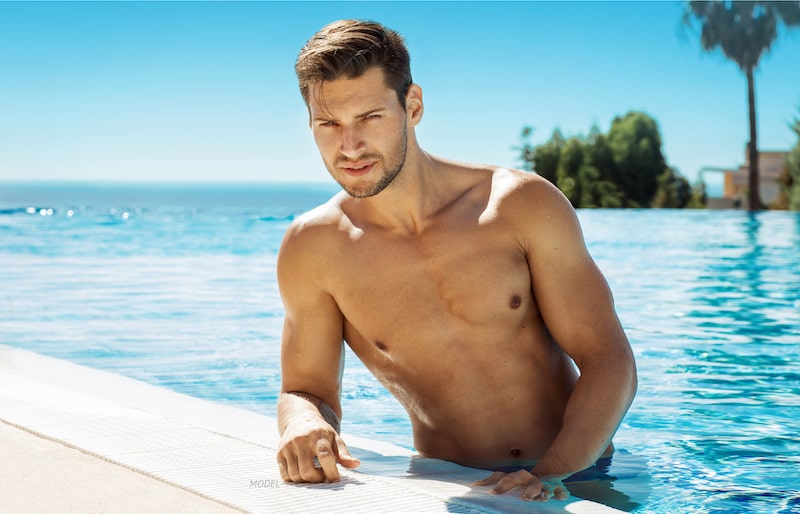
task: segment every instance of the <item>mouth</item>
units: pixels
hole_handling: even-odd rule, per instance
[[[377,163],[375,162],[371,162],[367,163],[350,163],[346,166],[339,166],[347,175],[354,177],[358,177],[363,176],[367,174],[374,169]]]

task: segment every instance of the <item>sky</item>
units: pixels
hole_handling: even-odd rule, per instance
[[[719,52],[705,53],[699,43],[699,30],[683,26],[680,2],[338,2],[0,2],[0,181],[331,182],[314,144],[293,67],[299,49],[312,34],[331,21],[343,18],[374,19],[403,34],[411,51],[413,80],[422,87],[426,113],[417,133],[422,148],[432,154],[457,160],[517,167],[521,128],[534,126],[531,144],[545,143],[558,128],[565,137],[587,135],[594,124],[606,133],[613,119],[632,110],[644,111],[659,123],[666,161],[694,183],[701,167],[739,167],[749,131],[745,75]],[[781,32],[770,53],[763,57],[756,75],[759,145],[762,150],[786,150],[798,141],[788,125],[800,114],[800,29]]]

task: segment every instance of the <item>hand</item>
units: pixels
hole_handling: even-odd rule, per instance
[[[347,468],[354,468],[360,465],[360,461],[351,456],[343,440],[329,424],[321,419],[308,419],[291,423],[284,432],[277,455],[277,459],[281,477],[285,482],[303,482],[318,483],[326,481],[335,482],[339,480],[338,462]]]
[[[555,479],[545,480],[525,470],[519,470],[511,473],[495,472],[486,478],[475,482],[471,485],[480,486],[495,485],[491,491],[494,494],[502,494],[518,487],[524,488],[521,497],[523,500],[534,501],[546,501],[554,497],[558,500],[563,500],[569,498],[569,493],[561,480]]]

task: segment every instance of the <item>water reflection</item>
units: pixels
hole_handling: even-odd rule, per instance
[[[791,503],[800,486],[796,473],[800,444],[795,422],[800,416],[800,214],[772,212],[754,213],[710,211],[638,212],[579,212],[590,250],[611,283],[619,313],[635,351],[640,379],[638,395],[617,436],[617,446],[648,458],[654,493],[642,511],[651,512],[715,512],[740,511],[744,503],[754,510],[775,513]]]
[[[744,213],[722,228],[717,239],[725,242],[709,245],[704,259],[707,279],[690,288],[692,306],[683,320],[707,336],[693,340],[683,348],[685,357],[669,371],[683,375],[685,385],[681,395],[691,411],[682,424],[685,436],[679,444],[685,452],[719,472],[720,476],[703,476],[699,483],[707,485],[716,484],[715,490],[726,494],[712,495],[704,501],[708,507],[723,508],[731,502],[756,508],[775,505],[792,497],[792,477],[777,478],[764,475],[765,468],[785,465],[785,455],[796,455],[800,448],[795,428],[800,381],[796,346],[800,339],[796,302],[800,282],[797,237],[798,218],[777,213]],[[758,473],[745,464],[759,463]]]

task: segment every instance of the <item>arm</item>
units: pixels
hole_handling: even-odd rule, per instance
[[[546,325],[556,341],[575,362],[580,371],[580,376],[567,404],[562,429],[554,442],[532,471],[535,475],[563,478],[592,465],[610,445],[613,436],[632,402],[637,386],[636,368],[631,348],[614,308],[612,295],[605,279],[586,249],[576,214],[561,193],[547,183],[535,200],[541,205],[536,211],[550,213],[549,218],[532,225],[528,236],[528,258],[535,296]]]
[[[278,282],[285,309],[285,315],[281,346],[281,369],[282,379],[281,394],[278,401],[278,425],[281,441],[277,457],[282,478],[289,482],[309,482],[338,481],[337,461],[346,467],[356,467],[359,463],[357,459],[352,458],[338,433],[341,410],[339,399],[343,358],[342,316],[334,300],[324,289],[322,254],[309,247],[311,239],[298,224],[291,227],[287,232],[278,257]]]
[[[524,471],[506,475],[496,474],[483,481],[482,485],[497,483],[493,492],[505,492],[516,487],[524,487],[523,497],[546,499],[553,495],[564,494],[559,489],[560,480],[593,464],[611,444],[611,440],[634,398],[637,382],[635,364],[631,348],[614,309],[613,299],[607,283],[586,249],[577,216],[569,203],[557,189],[547,182],[536,177],[526,181],[510,212],[521,222],[518,228],[529,265],[533,292],[546,326],[561,348],[573,359],[581,373],[567,404],[561,430],[554,441],[530,473]],[[546,486],[548,482],[556,486],[554,491]]]

